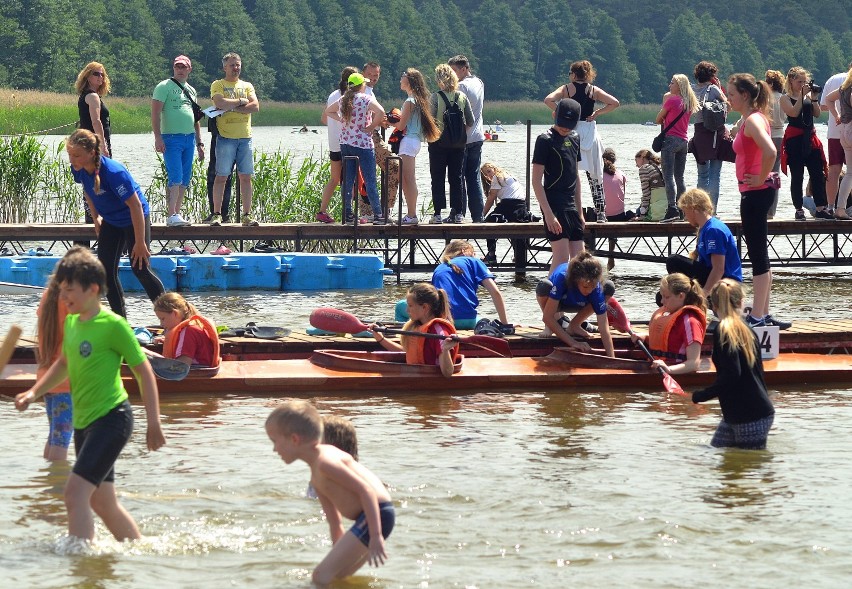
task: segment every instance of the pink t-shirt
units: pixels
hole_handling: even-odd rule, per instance
[[[605,198],[605,214],[609,217],[618,215],[625,212],[625,185],[626,179],[622,173],[616,170],[615,174],[611,175],[605,172],[603,175],[603,186]]]
[[[363,149],[373,149],[374,147],[370,133],[364,131],[364,128],[372,123],[372,114],[369,109],[372,98],[364,93],[359,93],[354,96],[351,116],[349,122],[343,122],[340,134],[340,143]]]
[[[744,131],[745,127],[745,122],[734,139],[733,144],[733,148],[736,154],[735,163],[735,171],[737,179],[740,182],[739,187],[740,192],[765,189],[765,184],[754,188],[742,183],[746,174],[756,175],[760,173],[763,154],[753,138],[746,136]],[[766,117],[761,112],[754,112],[749,117],[760,116],[768,135],[770,132],[770,124]]]
[[[665,102],[663,107],[666,111],[664,122],[664,127],[669,126],[683,110],[684,106],[684,102],[680,96],[672,95]],[[687,132],[691,115],[690,113],[685,112],[677,122],[666,134],[669,135],[679,137],[685,140],[687,139]]]

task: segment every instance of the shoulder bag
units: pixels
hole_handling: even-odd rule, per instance
[[[180,87],[184,94],[190,102],[193,112],[195,122],[198,122],[206,116],[199,105],[197,103],[192,97],[187,90],[186,87],[179,83],[173,76],[170,80]]]
[[[652,148],[654,152],[661,152],[666,134],[680,119],[684,115],[686,111],[682,110],[680,114],[667,126],[662,130],[660,134],[655,137],[652,143]]]

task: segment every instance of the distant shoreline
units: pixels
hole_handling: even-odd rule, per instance
[[[0,135],[11,135],[33,133],[54,129],[50,134],[69,134],[78,118],[77,107],[77,95],[26,90],[0,89]],[[319,103],[288,103],[262,100],[260,112],[252,116],[253,126],[318,126],[324,105]],[[151,131],[150,114],[150,98],[108,96],[105,101],[109,105],[113,133],[145,133]],[[494,126],[497,119],[505,125],[531,120],[533,124],[547,124],[552,120],[547,107],[540,101],[503,102],[486,100],[483,117],[487,125]],[[601,117],[599,122],[603,124],[640,124],[654,119],[659,109],[659,105],[630,104],[622,107]],[[389,109],[402,103],[402,96],[385,98],[384,108]],[[202,99],[199,104],[204,108],[212,104],[208,99]]]

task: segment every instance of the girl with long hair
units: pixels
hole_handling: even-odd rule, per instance
[[[430,111],[430,94],[424,77],[420,71],[409,67],[400,77],[400,88],[409,96],[403,104],[399,122],[394,125],[398,130],[405,130],[405,136],[400,140],[399,155],[402,161],[402,186],[408,212],[399,222],[404,225],[417,225],[419,221],[417,215],[418,190],[415,175],[415,159],[419,152],[424,141],[429,142],[437,141],[441,134]]]
[[[385,119],[385,111],[377,101],[366,93],[366,79],[360,72],[350,74],[347,80],[347,89],[338,103],[330,104],[325,111],[326,116],[341,122],[340,142],[341,152],[344,162],[346,184],[342,189],[344,205],[344,222],[349,225],[355,222],[352,206],[353,194],[357,194],[356,188],[358,181],[357,172],[359,168],[363,177],[374,218],[373,224],[384,225],[387,221],[384,216],[379,198],[376,177],[376,163],[372,133]],[[358,157],[357,161],[347,157]]]
[[[426,283],[417,283],[409,289],[406,299],[408,319],[403,328],[406,331],[414,331],[445,336],[443,340],[414,336],[401,336],[399,345],[389,340],[379,331],[375,331],[376,325],[371,325],[375,340],[389,351],[405,351],[407,364],[422,364],[439,366],[444,377],[452,377],[458,344],[452,337],[456,332],[450,309],[447,293],[442,289],[436,289],[433,285]]]
[[[41,378],[60,355],[65,321],[68,311],[60,296],[60,283],[51,275],[43,293],[37,312],[38,345],[36,351],[38,367],[37,378]],[[43,454],[45,459],[51,461],[61,461],[66,459],[73,432],[72,403],[69,383],[67,379],[45,395],[45,407],[49,424],[49,433]]]
[[[768,433],[774,420],[774,409],[767,393],[763,375],[763,367],[758,336],[744,323],[741,315],[744,295],[740,282],[726,278],[717,283],[711,292],[710,299],[714,312],[720,319],[713,341],[712,361],[716,369],[716,381],[708,388],[692,392],[692,403],[699,403],[715,398],[719,399],[722,418],[711,441],[713,447],[735,447],[745,449],[765,449]]]
[[[666,134],[661,154],[662,164],[666,184],[667,210],[661,222],[670,222],[681,218],[676,203],[679,196],[685,192],[684,174],[686,161],[688,141],[687,133],[691,114],[698,111],[698,102],[687,77],[682,74],[674,74],[671,79],[668,91],[663,98],[663,103],[655,121],[664,128],[671,125]]]
[[[316,216],[317,221],[324,223],[334,223],[334,218],[328,214],[328,209],[332,195],[341,181],[342,163],[342,157],[340,149],[340,140],[341,124],[339,120],[329,117],[324,110],[321,116],[321,123],[327,125],[327,133],[329,148],[330,172],[329,179],[323,189],[321,200],[320,209]],[[348,66],[342,70],[338,88],[327,97],[327,108],[338,103],[348,87],[348,79],[351,74],[358,72],[358,67]]]
[[[659,221],[664,217],[667,206],[667,199],[664,176],[661,170],[661,159],[649,149],[642,149],[635,154],[635,164],[639,171],[640,184],[642,189],[641,201],[636,215],[630,221]]]
[[[79,72],[75,84],[75,88],[78,95],[78,104],[79,128],[91,131],[98,136],[103,147],[102,154],[108,157],[112,156],[111,139],[110,113],[103,99],[109,92],[111,85],[109,77],[103,64],[94,61],[89,63]]]
[[[741,123],[733,143],[733,148],[736,154],[735,169],[741,195],[740,208],[743,235],[746,242],[752,266],[754,303],[747,320],[751,326],[775,325],[785,330],[791,326],[789,322],[777,320],[769,314],[772,279],[768,249],[768,212],[773,201],[774,191],[769,175],[775,162],[776,151],[770,135],[770,126],[767,114],[772,96],[770,86],[764,81],[757,81],[751,74],[739,73],[731,76],[728,81],[728,96],[732,109],[741,114]]]

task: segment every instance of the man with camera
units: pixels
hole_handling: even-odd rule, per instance
[[[174,59],[173,66],[174,76],[159,83],[154,90],[151,103],[151,118],[156,152],[162,153],[167,175],[167,203],[168,209],[167,226],[176,227],[192,225],[178,214],[191,179],[194,154],[197,148],[199,160],[205,159],[204,144],[201,139],[200,124],[195,119],[193,104],[197,105],[197,92],[187,81],[192,68],[191,60],[186,55],[179,55]]]

